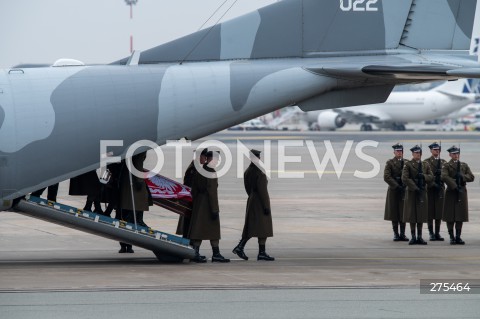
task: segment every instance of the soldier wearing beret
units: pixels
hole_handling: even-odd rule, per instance
[[[404,165],[404,168],[402,174],[402,181],[407,187],[404,208],[404,220],[410,223],[411,233],[412,237],[408,245],[424,245],[428,244],[422,239],[422,231],[423,223],[428,222],[428,199],[426,189],[427,184],[433,182],[433,176],[430,167],[427,163],[421,161],[422,151],[421,147],[417,145],[410,149],[412,153],[412,159]],[[417,237],[415,233],[415,227],[417,230]]]
[[[429,164],[434,176],[433,182],[429,184],[427,189],[428,201],[428,219],[429,241],[444,241],[444,238],[440,234],[441,219],[443,213],[444,201],[445,185],[441,178],[442,167],[446,164],[445,160],[440,158],[441,145],[436,142],[429,145],[432,156],[423,161]],[[435,221],[435,231],[434,228],[433,221]]]
[[[201,256],[199,251],[202,240],[210,240],[213,253],[212,258],[212,262],[230,262],[230,259],[225,258],[220,254],[219,245],[219,240],[221,239],[220,230],[219,204],[218,201],[218,180],[215,169],[218,162],[219,156],[218,152],[207,151],[207,161],[203,166],[203,170],[199,171],[194,175],[192,189],[192,196],[193,204],[190,224],[187,236],[190,239],[195,251],[195,256],[192,261],[200,263],[206,262],[206,259]]]
[[[461,238],[463,222],[468,222],[468,200],[466,183],[474,181],[474,176],[466,163],[460,161],[460,148],[453,146],[448,150],[451,160],[443,166],[441,176],[447,187],[444,203],[443,219],[447,224],[448,232],[450,236],[450,244],[455,245],[464,245],[465,243]],[[454,237],[453,231],[455,225],[456,236]]]
[[[385,166],[384,175],[384,181],[389,185],[386,198],[384,220],[391,221],[394,235],[393,240],[396,241],[406,241],[410,240],[405,235],[405,222],[403,218],[403,214],[405,190],[405,186],[401,179],[403,168],[406,161],[403,157],[403,145],[398,143],[392,146],[394,155],[392,159],[388,160]],[[400,227],[400,234],[399,231],[399,225]]]
[[[265,173],[257,166],[260,158],[260,151],[256,150],[251,150],[251,163],[244,173],[244,184],[248,197],[246,211],[245,221],[241,239],[239,243],[233,250],[234,253],[244,260],[249,260],[244,251],[245,245],[250,238],[254,237],[258,237],[259,252],[256,260],[273,261],[276,259],[270,256],[266,253],[266,241],[268,237],[273,237],[273,227],[272,222],[270,201],[267,187],[268,181]]]

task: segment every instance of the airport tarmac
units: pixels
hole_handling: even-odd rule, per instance
[[[77,318],[98,317],[126,317],[145,310],[153,318],[158,310],[173,318],[193,315],[197,318],[227,317],[304,318],[374,318],[435,317],[478,318],[480,294],[420,295],[419,284],[421,279],[480,281],[480,134],[475,132],[222,132],[196,142],[195,146],[208,139],[214,139],[226,144],[235,155],[234,147],[239,140],[248,147],[263,149],[265,139],[271,140],[272,154],[271,179],[269,185],[275,236],[267,240],[267,252],[277,259],[273,262],[256,262],[258,248],[255,238],[247,244],[246,253],[251,259],[245,262],[230,252],[240,238],[243,225],[246,197],[242,179],[237,179],[237,161],[234,155],[233,167],[219,181],[220,216],[222,228],[221,253],[233,261],[227,264],[159,263],[151,252],[136,247],[134,254],[118,254],[119,243],[10,212],[0,212],[0,309],[8,318],[59,317],[71,308]],[[429,242],[427,246],[408,246],[407,242],[392,242],[391,223],[383,220],[387,184],[383,180],[384,163],[393,156],[391,146],[399,141],[405,144],[405,158],[411,158],[409,148],[416,144],[423,144],[424,159],[430,154],[427,145],[434,141],[441,141],[445,150],[454,144],[462,147],[461,160],[467,162],[476,176],[475,182],[468,184],[470,215],[470,222],[465,224],[462,237],[466,242],[466,246],[450,246],[447,242]],[[314,144],[320,163],[330,144],[339,158],[344,151],[348,157],[339,179],[330,162],[319,178],[306,140]],[[155,206],[145,217],[146,223],[153,228],[174,233],[179,216]],[[85,198],[68,196],[68,181],[60,185],[58,202],[82,208]],[[163,147],[166,163],[162,174],[175,178],[175,152],[173,148]],[[280,149],[284,148],[287,156],[300,156],[298,163],[288,163],[283,169],[278,162]],[[378,173],[371,178],[357,178],[355,172],[371,172],[377,160],[380,165]],[[190,161],[192,149],[183,149],[182,173]],[[370,145],[362,149],[371,159],[358,157],[354,151],[366,141]],[[204,241],[200,252],[210,258],[211,252],[209,243]],[[305,173],[303,178],[279,178],[284,173],[293,174]],[[154,165],[155,157],[149,154],[148,167]],[[442,236],[447,238],[446,226],[442,223]],[[424,224],[424,238],[428,238],[428,232]],[[444,150],[442,157],[448,159],[448,153]]]

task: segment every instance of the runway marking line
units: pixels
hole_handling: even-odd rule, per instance
[[[308,257],[302,258],[287,257],[285,258],[276,258],[279,260],[480,260],[480,257],[337,257]]]
[[[308,138],[305,136],[288,136],[284,135],[286,136],[260,136],[256,137],[252,136],[238,136],[223,138],[218,139],[221,140],[240,140],[238,141],[247,140],[281,140],[285,139],[294,140],[300,140]]]
[[[273,173],[292,174],[304,173],[305,174],[319,174],[317,173],[326,174],[337,174],[337,172],[333,171],[326,171],[306,170],[290,170],[286,171],[280,170],[271,170],[268,172]],[[354,171],[341,171],[342,174],[353,174],[356,172]]]

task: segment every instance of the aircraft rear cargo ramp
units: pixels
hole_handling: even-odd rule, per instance
[[[169,262],[179,262],[185,259],[190,259],[194,257],[194,251],[189,245],[189,240],[153,229],[132,224],[112,218],[87,211],[80,210],[76,208],[32,196],[27,196],[27,198],[20,201],[15,208],[18,213],[31,217],[36,218],[106,238],[131,244],[152,251],[160,261]]]

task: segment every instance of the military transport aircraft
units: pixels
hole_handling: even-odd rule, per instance
[[[100,162],[99,145],[101,140],[123,140],[123,146],[110,149],[115,155],[124,157],[126,149],[137,140],[151,140],[162,146],[166,141],[184,138],[194,140],[289,105],[298,105],[305,111],[385,102],[396,84],[480,77],[480,63],[468,54],[478,0],[284,0],[237,18],[142,52],[138,55],[105,65],[90,66],[79,63],[62,63],[49,67],[5,69],[0,71],[0,210],[10,209],[15,199],[35,190],[97,168]]]

